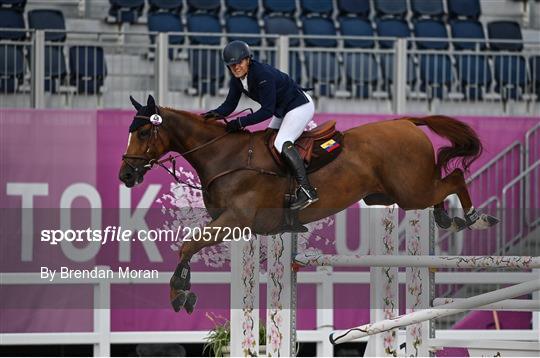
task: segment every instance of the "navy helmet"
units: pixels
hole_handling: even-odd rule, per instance
[[[243,42],[244,41],[235,40],[226,45],[223,51],[223,59],[226,65],[231,65],[240,63],[244,58],[251,58],[252,54],[250,49],[247,43]]]

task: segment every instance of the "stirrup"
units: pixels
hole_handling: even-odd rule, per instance
[[[316,189],[312,188],[312,190],[308,190],[302,186],[299,186],[296,193],[296,201],[291,204],[290,209],[293,210],[301,210],[314,203],[319,200]]]

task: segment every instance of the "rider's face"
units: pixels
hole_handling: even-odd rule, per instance
[[[249,66],[249,58],[244,58],[241,62],[237,64],[229,65],[229,67],[233,75],[237,78],[243,79],[247,74]]]

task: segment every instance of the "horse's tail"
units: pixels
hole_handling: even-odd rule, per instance
[[[448,171],[452,160],[456,158],[461,158],[461,167],[466,173],[470,166],[482,153],[483,147],[477,133],[467,124],[450,117],[437,115],[438,116],[429,116],[421,118],[405,118],[418,126],[425,125],[438,135],[447,139],[451,142],[452,146],[445,146],[440,148],[437,153],[437,169]]]

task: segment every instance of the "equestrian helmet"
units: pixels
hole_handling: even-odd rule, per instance
[[[240,63],[244,58],[251,58],[252,54],[250,49],[247,43],[243,42],[244,41],[235,40],[226,45],[223,51],[223,59],[226,65],[231,65]]]

